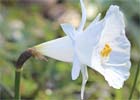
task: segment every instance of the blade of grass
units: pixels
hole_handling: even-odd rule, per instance
[[[130,93],[129,98],[128,100],[132,100],[132,97],[135,89],[136,83],[139,75],[140,65],[140,61],[137,67],[135,77],[132,88]]]

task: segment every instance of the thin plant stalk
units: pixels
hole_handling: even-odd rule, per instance
[[[136,70],[137,70],[135,76],[135,77],[131,91],[129,96],[129,100],[132,100],[132,98],[136,85],[137,80],[139,75],[140,67],[140,63],[139,63]]]
[[[21,73],[22,73],[23,65],[32,55],[32,51],[31,50],[27,50],[23,52],[19,57],[16,63],[16,64],[15,68],[16,66],[15,74],[15,100],[21,100],[20,89]]]
[[[20,91],[20,87],[21,75],[21,71],[16,70],[15,73],[15,100],[21,100]]]

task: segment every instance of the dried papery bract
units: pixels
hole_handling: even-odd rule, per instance
[[[46,57],[36,50],[36,48],[32,47],[34,48],[29,48],[28,50],[32,55],[34,58],[41,60],[48,61]]]
[[[23,52],[19,57],[16,63],[16,69],[21,69],[23,65],[30,57],[34,57],[38,59],[47,61],[48,60],[44,57],[46,56],[44,56],[38,52],[37,52],[35,48],[33,47],[34,48],[30,48]]]

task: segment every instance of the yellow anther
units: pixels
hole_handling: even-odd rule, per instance
[[[103,57],[108,57],[110,54],[112,50],[109,44],[105,44],[104,48],[101,50],[100,55]]]

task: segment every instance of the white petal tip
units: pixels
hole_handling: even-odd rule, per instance
[[[63,28],[62,29],[67,26],[68,26],[68,23],[64,23],[62,24],[59,25]]]
[[[79,76],[80,70],[78,72],[74,74],[74,72],[71,74],[72,80],[76,80]]]
[[[63,23],[59,25],[62,26],[68,23]]]
[[[111,8],[115,9],[119,9],[119,6],[115,5],[111,5],[110,8],[113,9]]]
[[[72,77],[72,80],[75,80],[79,77]]]
[[[72,80],[76,80],[79,76],[79,73],[75,74],[73,75],[72,73]]]
[[[64,23],[59,25],[61,25],[61,27],[67,36],[68,35],[73,41],[75,30],[75,28],[73,27],[74,26],[68,23]]]

